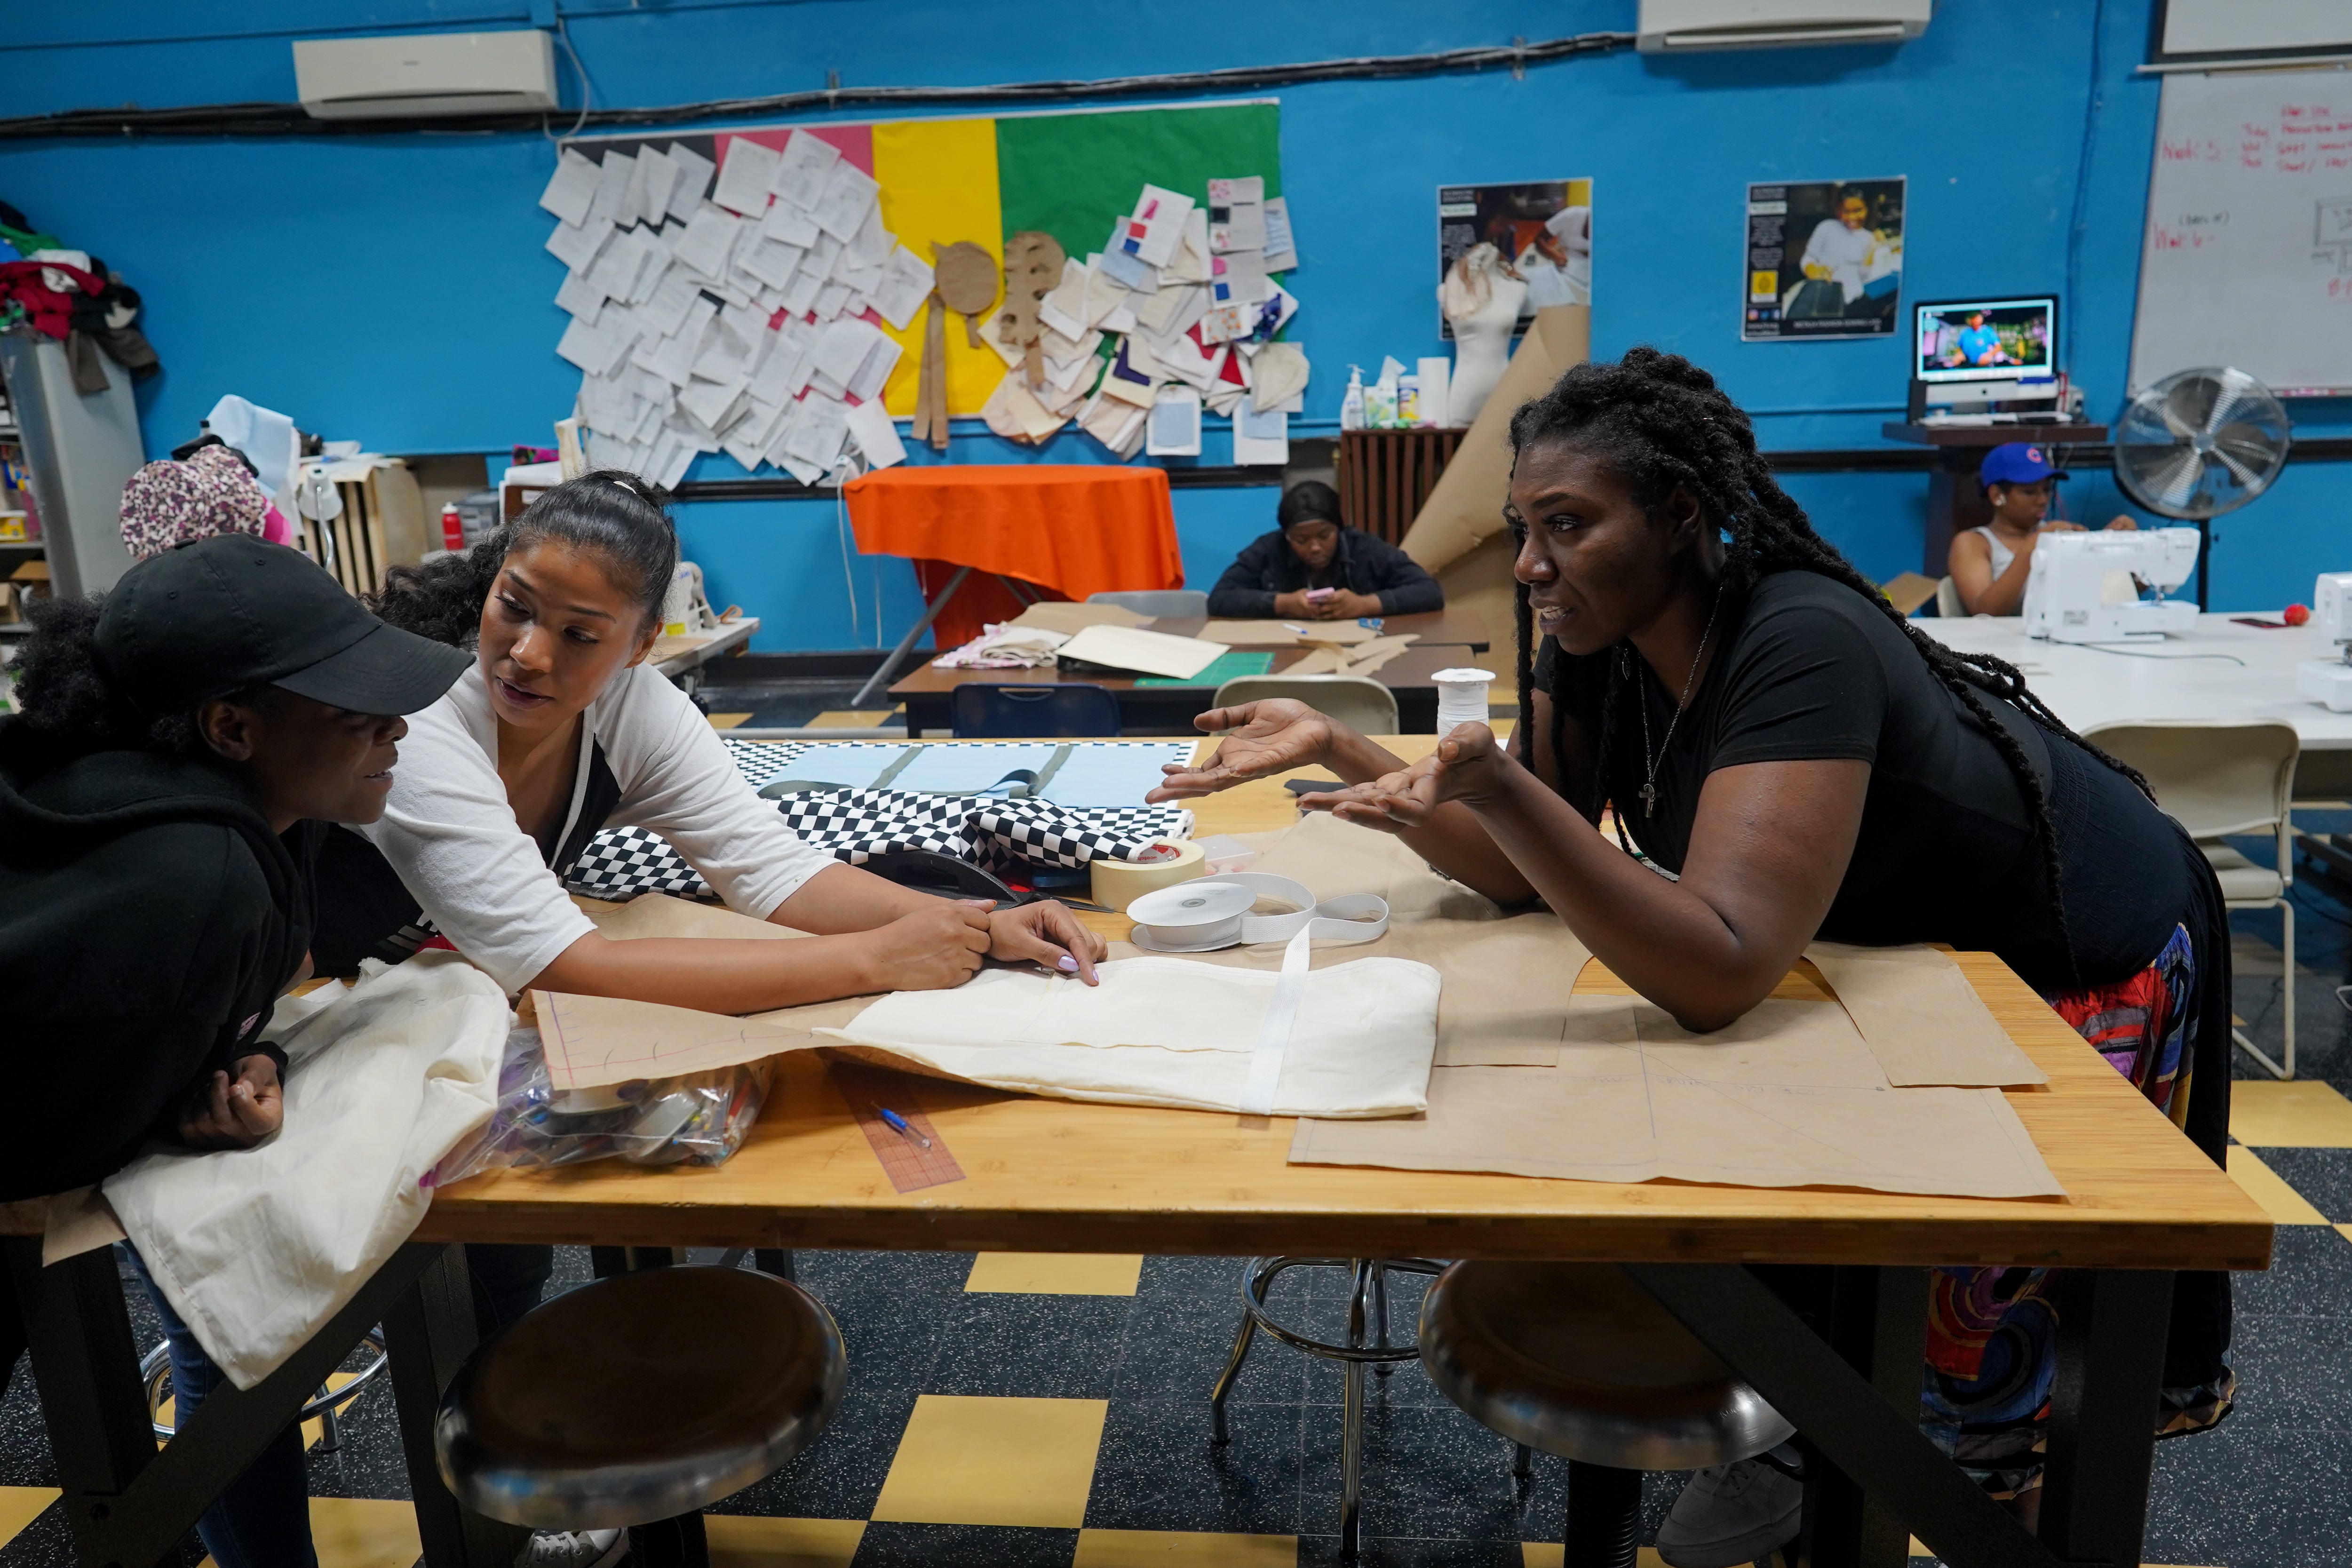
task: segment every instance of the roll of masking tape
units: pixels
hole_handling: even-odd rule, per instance
[[[1192,841],[1157,840],[1142,859],[1132,861],[1098,858],[1091,862],[1092,901],[1110,910],[1124,912],[1135,899],[1166,887],[1202,877],[1207,873],[1205,856],[1199,844]]]

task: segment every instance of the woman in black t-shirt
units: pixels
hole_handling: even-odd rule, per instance
[[[1202,715],[1201,729],[1234,731],[1201,768],[1174,771],[1154,800],[1187,797],[1314,762],[1351,785],[1305,804],[1400,836],[1433,866],[1505,905],[1543,900],[1613,973],[1690,1027],[1721,1027],[1768,995],[1814,936],[1866,943],[1937,942],[1999,953],[2219,1163],[2227,1128],[2230,958],[2224,906],[2203,855],[2152,802],[2138,774],[2074,735],[2001,660],[1948,650],[1906,622],[1813,528],[1758,455],[1749,421],[1704,372],[1679,357],[1636,348],[1618,364],[1581,364],[1513,416],[1514,468],[1507,514],[1517,541],[1518,721],[1507,752],[1484,725],[1461,726],[1412,766],[1297,702],[1265,702]],[[2037,1435],[2054,1364],[2054,1313],[2041,1273],[1954,1268],[1940,1275],[1931,1331],[1930,1425],[1950,1440],[1966,1426],[1970,1466],[2000,1495],[2029,1492],[2038,1479]],[[2168,1431],[2210,1425],[2229,1409],[2226,1276],[2183,1276],[2163,1422]],[[1612,805],[1621,852],[1591,828]]]

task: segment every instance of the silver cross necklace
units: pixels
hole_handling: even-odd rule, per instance
[[[1651,750],[1647,697],[1640,696],[1646,766],[1645,782],[1640,792],[1645,819],[1654,816],[1657,798],[1656,775],[1682,713],[1687,704],[1723,599],[1723,588],[1719,583],[1717,595],[1694,658],[1675,713],[1666,729],[1664,740],[1654,753]]]

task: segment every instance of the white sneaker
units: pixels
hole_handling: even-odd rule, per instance
[[[516,1568],[610,1568],[623,1560],[628,1552],[628,1535],[625,1530],[611,1529],[578,1531],[538,1531],[514,1560]]]
[[[1754,1459],[1698,1470],[1675,1500],[1658,1534],[1655,1550],[1669,1568],[1744,1568],[1796,1537],[1801,1523],[1802,1485]]]

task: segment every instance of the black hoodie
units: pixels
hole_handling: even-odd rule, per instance
[[[317,825],[304,824],[280,841],[237,776],[212,763],[131,750],[95,752],[25,781],[0,768],[0,1006],[20,1094],[37,1107],[0,1145],[0,1201],[66,1191],[98,1181],[127,1163],[151,1131],[168,1131],[184,1092],[240,1057],[278,1052],[254,1044],[278,996],[299,970],[310,940],[314,904],[308,862]]]

